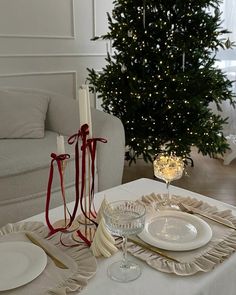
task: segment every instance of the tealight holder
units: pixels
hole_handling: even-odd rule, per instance
[[[175,155],[174,154],[160,153],[155,159],[153,163],[154,173],[155,177],[156,177],[165,181],[167,190],[167,195],[163,204],[161,205],[165,205],[167,206],[171,204],[171,199],[170,192],[169,188],[171,181],[179,179],[182,177],[185,166],[183,158]]]

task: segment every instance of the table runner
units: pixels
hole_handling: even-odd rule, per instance
[[[29,241],[24,234],[26,232],[32,232],[37,235],[41,243],[56,257],[70,269],[63,269],[57,268],[51,259],[47,256],[47,264],[45,270],[35,279],[31,282],[23,286],[10,290],[1,292],[1,294],[8,295],[12,294],[17,295],[43,295],[47,294],[64,295],[74,292],[78,293],[86,286],[88,281],[96,272],[97,265],[96,260],[89,248],[82,245],[74,247],[65,247],[60,244],[60,233],[56,234],[49,239],[51,240],[45,239],[48,234],[48,229],[42,222],[20,222],[22,223],[8,224],[0,229],[0,242],[21,241]],[[72,242],[70,235],[65,236],[65,242],[70,243]]]
[[[206,245],[200,248],[190,251],[176,252],[178,251],[164,251],[174,258],[178,259],[182,263],[175,262],[167,259],[132,243],[128,243],[128,250],[131,254],[144,261],[153,268],[165,273],[173,273],[177,275],[186,276],[192,275],[199,272],[206,272],[210,271],[220,263],[230,256],[236,249],[236,230],[227,227],[205,218],[201,217],[203,219],[209,224],[212,230],[213,234],[211,241]],[[171,202],[174,204],[179,202],[195,208],[208,215],[231,225],[236,226],[236,217],[232,215],[231,210],[219,211],[216,206],[212,206],[205,202],[190,197],[172,196]],[[159,203],[163,201],[163,195],[151,193],[153,194],[147,195],[142,197],[142,201],[146,204],[149,210],[154,210],[153,208]]]

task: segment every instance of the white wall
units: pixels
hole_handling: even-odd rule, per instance
[[[76,97],[78,87],[85,82],[88,73],[86,69],[88,67],[100,70],[105,62],[106,52],[110,50],[110,44],[103,41],[90,41],[93,36],[106,33],[107,29],[107,21],[106,12],[112,10],[112,0],[0,0],[0,86],[11,86],[37,88],[53,91]],[[92,106],[94,102],[92,98]]]

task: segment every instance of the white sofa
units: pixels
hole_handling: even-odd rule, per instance
[[[3,132],[8,129],[8,113],[1,111],[1,98],[7,93],[13,94],[17,97],[32,96],[43,96],[49,99],[45,123],[45,132],[43,137],[37,138],[14,138],[4,138],[4,135],[0,140],[0,226],[10,222],[15,222],[44,211],[50,163],[51,159],[50,154],[57,151],[57,135],[61,134],[65,136],[69,136],[77,132],[79,128],[79,118],[78,105],[75,100],[55,93],[34,89],[9,88],[0,89],[0,126],[4,126],[0,131],[0,137]],[[120,120],[113,116],[92,108],[91,110],[93,134],[94,137],[102,137],[107,139],[107,143],[98,143],[97,148],[97,167],[96,171],[97,187],[97,191],[99,191],[121,184],[123,171],[125,147],[125,139],[123,126]],[[68,161],[65,172],[65,176],[66,196],[68,201],[74,200],[74,147],[66,145],[66,150],[72,157]],[[61,197],[59,185],[59,179],[56,174],[54,178],[52,189],[52,207],[58,206],[61,202]]]

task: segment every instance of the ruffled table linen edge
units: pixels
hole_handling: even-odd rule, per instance
[[[93,255],[91,250],[86,246],[66,247],[62,246],[60,240],[60,233],[54,235],[46,239],[48,232],[48,228],[41,222],[29,222],[21,222],[12,224],[8,224],[4,226],[0,229],[0,240],[3,240],[5,236],[13,233],[18,234],[23,234],[23,236],[25,232],[32,232],[37,235],[39,239],[48,247],[49,247],[52,252],[54,247],[56,250],[54,254],[59,258],[61,253],[63,263],[66,260],[69,265],[73,266],[71,272],[68,277],[68,269],[66,275],[62,276],[62,272],[61,268],[57,274],[57,267],[54,266],[55,276],[60,278],[59,282],[52,288],[40,294],[44,294],[65,295],[74,292],[80,293],[87,284],[88,280],[94,276],[96,272],[97,268],[97,263],[96,259]],[[24,294],[23,288],[26,286],[28,288],[30,287],[30,283],[26,285],[12,290],[1,292],[1,294]],[[31,291],[34,293],[26,293],[29,294],[39,294],[35,289]],[[73,242],[72,241],[68,234],[67,243]],[[54,265],[53,264],[52,260],[50,265]],[[38,279],[36,278],[32,283]]]
[[[155,269],[167,273],[171,273],[182,276],[188,276],[193,275],[199,272],[209,272],[226,259],[236,250],[236,230],[227,227],[205,219],[206,222],[211,226],[213,233],[213,238],[207,245],[195,250],[179,252],[171,251],[165,251],[173,257],[181,261],[182,262],[176,262],[167,259],[130,242],[128,244],[128,252],[142,260]],[[197,209],[211,217],[213,217],[230,225],[236,226],[236,217],[232,215],[231,210],[219,211],[216,206],[212,206],[205,202],[189,197],[174,196],[173,194],[172,199],[173,204],[179,202],[190,206]],[[142,202],[144,202],[151,211],[157,203],[163,201],[163,195],[153,193],[142,197]]]

